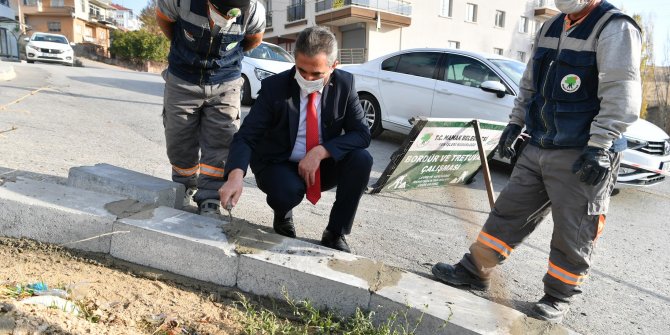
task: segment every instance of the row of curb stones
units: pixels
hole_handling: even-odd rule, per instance
[[[18,238],[27,238],[86,251],[106,253],[119,259],[228,287],[235,287],[245,292],[280,299],[286,294],[296,300],[310,300],[316,307],[334,310],[343,315],[352,315],[357,308],[374,311],[379,321],[399,312],[415,334],[574,334],[561,326],[532,319],[515,310],[420,276],[362,257],[336,251],[296,239],[287,238],[268,232],[251,223],[238,219],[232,222],[203,217],[180,209],[185,190],[183,185],[107,164],[70,168],[67,185],[52,184],[19,177],[0,179],[0,235]]]

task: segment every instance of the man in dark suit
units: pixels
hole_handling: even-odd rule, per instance
[[[225,184],[218,190],[222,205],[236,206],[243,189],[243,178],[249,165],[255,175],[258,187],[267,195],[267,203],[274,211],[273,229],[279,234],[289,237],[296,237],[291,210],[300,203],[305,195],[314,205],[319,200],[321,190],[327,190],[337,186],[336,200],[331,210],[329,221],[321,241],[322,245],[342,251],[351,252],[344,236],[350,233],[360,199],[367,186],[372,164],[372,158],[366,149],[370,142],[370,132],[354,86],[354,80],[351,74],[337,69],[337,43],[335,37],[326,27],[310,27],[299,34],[295,47],[296,67],[265,79],[256,101],[232,142],[224,174]]]

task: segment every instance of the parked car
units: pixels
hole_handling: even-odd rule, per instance
[[[249,105],[257,98],[261,85],[262,80],[274,74],[282,72],[291,68],[294,64],[294,58],[285,50],[279,46],[266,42],[262,42],[259,46],[254,49],[244,53],[245,56],[242,61],[242,77],[244,80],[241,93],[241,102],[245,105]]]
[[[66,37],[60,34],[42,33],[35,33],[29,38],[24,39],[27,43],[25,47],[26,57],[28,63],[34,63],[35,61],[50,62],[55,62],[73,66],[75,57],[73,49],[74,43],[70,43]]]
[[[507,122],[515,98],[519,91],[519,83],[526,64],[500,56],[448,49],[413,49],[396,52],[358,65],[347,66],[342,69],[354,74],[358,93],[373,136],[377,136],[385,129],[407,134],[411,128],[410,119],[417,116],[452,118],[468,118]],[[670,137],[663,130],[640,118],[624,134],[628,141],[629,147],[624,153],[623,159],[631,163],[658,169],[670,170]],[[617,187],[653,185],[666,179],[663,175],[634,168],[620,168]]]

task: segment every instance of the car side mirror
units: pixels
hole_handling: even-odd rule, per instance
[[[29,38],[27,37],[26,36],[23,40],[26,42],[29,42]]]
[[[70,42],[69,45],[73,47],[76,45],[74,42]]]
[[[493,93],[499,98],[503,98],[507,93],[505,86],[501,83],[497,81],[484,81],[480,86],[481,89],[486,92]]]

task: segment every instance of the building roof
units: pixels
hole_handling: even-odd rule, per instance
[[[111,6],[117,10],[126,11],[131,11],[131,9],[127,8],[117,4],[112,3]]]

